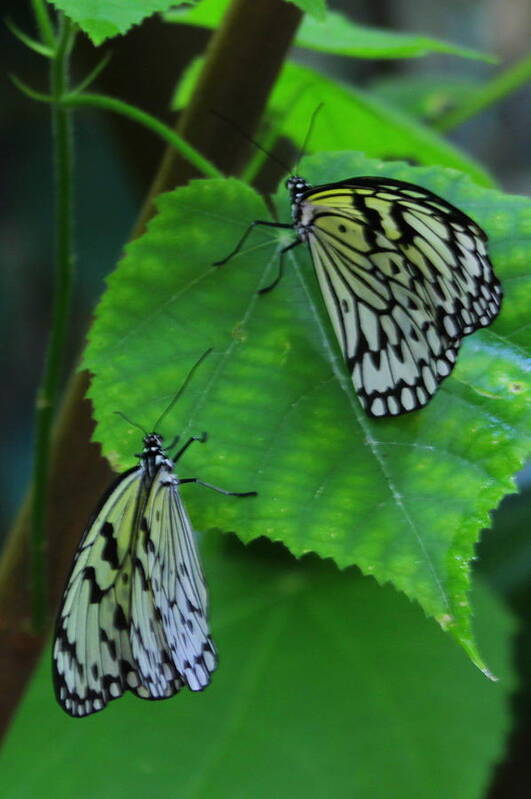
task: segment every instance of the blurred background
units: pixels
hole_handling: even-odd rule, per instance
[[[27,489],[31,466],[33,402],[41,372],[48,329],[52,287],[52,183],[48,108],[24,97],[4,78],[0,130],[2,205],[0,240],[2,249],[1,294],[2,375],[3,456],[0,460],[0,541],[8,528]],[[298,60],[361,88],[375,87],[389,102],[397,101],[397,77],[411,79],[409,84],[401,82],[400,101],[418,109],[422,80],[436,74],[446,86],[450,83],[469,92],[526,54],[531,32],[531,6],[527,0],[448,0],[443,4],[430,0],[419,5],[418,0],[336,0],[329,4],[361,24],[421,33],[498,56],[500,66],[440,54],[416,59],[362,61],[298,50]],[[114,267],[133,225],[161,155],[163,146],[149,133],[124,120],[91,112],[78,112],[75,125],[77,278],[69,343],[68,368],[75,366],[95,303],[103,290],[105,275]],[[112,61],[98,81],[98,90],[123,98],[170,122],[169,102],[180,73],[203,49],[210,33],[198,28],[185,28],[177,45],[175,29],[154,17],[122,39],[116,39],[102,49],[112,51]],[[529,194],[531,190],[531,163],[529,157],[529,132],[531,128],[531,86],[522,88],[452,132],[451,139],[484,165],[506,192]],[[531,603],[530,476],[520,475],[521,494],[508,497],[494,516],[494,531],[485,533],[478,553],[480,569],[505,597],[519,619],[525,620]],[[528,753],[531,746],[531,632],[521,623],[516,652],[522,685],[514,701],[515,725],[506,762],[499,769],[492,786],[490,797],[528,796],[517,789],[529,783]],[[3,26],[0,37],[6,72],[14,72],[35,89],[46,91],[46,61],[23,47]],[[83,75],[102,55],[81,35],[73,70]],[[2,9],[21,29],[32,32],[29,4],[6,0]],[[426,120],[441,110],[433,96],[422,112]]]

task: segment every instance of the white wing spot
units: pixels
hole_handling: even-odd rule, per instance
[[[401,402],[403,407],[407,410],[411,410],[415,405],[415,401],[412,392],[410,388],[406,388],[404,387],[401,392]]]
[[[384,415],[386,410],[383,402],[381,398],[377,398],[372,402],[371,411],[375,416],[379,416]]]

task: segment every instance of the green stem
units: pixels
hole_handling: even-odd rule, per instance
[[[223,173],[219,170],[184,139],[169,127],[151,115],[123,101],[109,96],[91,93],[70,93],[62,99],[63,106],[72,108],[87,107],[94,107],[112,111],[127,117],[143,125],[158,135],[172,146],[199,171],[207,177],[217,178],[224,177]]]
[[[433,126],[441,132],[447,132],[501,99],[528,81],[531,77],[531,53],[491,81],[475,93],[474,97],[463,105],[442,116]]]
[[[52,23],[48,11],[46,4],[43,0],[31,0],[34,15],[41,39],[46,45],[52,48],[55,47],[55,36]]]
[[[61,375],[68,325],[73,269],[72,227],[73,157],[70,112],[59,102],[67,87],[69,55],[74,36],[72,26],[66,17],[61,17],[59,33],[54,57],[51,62],[50,85],[53,101],[51,106],[55,188],[55,255],[54,294],[51,326],[42,381],[37,393],[35,414],[36,439],[33,472],[32,516],[32,597],[33,621],[36,631],[42,631],[47,613],[47,599],[45,569],[45,545],[46,499],[49,471],[49,459],[51,432]]]

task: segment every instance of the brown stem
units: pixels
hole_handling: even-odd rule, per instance
[[[108,464],[99,454],[99,446],[90,443],[93,427],[90,402],[84,398],[88,385],[87,372],[73,374],[66,391],[53,438],[46,520],[48,564],[49,607],[56,609],[76,545],[97,498],[109,482],[111,474]],[[33,631],[30,573],[31,567],[29,544],[31,521],[31,505],[29,495],[23,505],[5,546],[0,563],[0,737],[20,699],[47,638],[47,631],[37,636]]]
[[[279,0],[234,0],[224,22],[212,37],[197,93],[181,120],[178,130],[226,173],[235,173],[244,161],[246,146],[239,133],[211,114],[210,109],[219,109],[229,118],[252,134],[301,17],[295,6]],[[86,373],[73,373],[55,427],[48,496],[47,537],[50,559],[50,606],[56,608],[74,550],[95,502],[111,478],[110,468],[99,456],[98,447],[90,443],[93,426],[89,402],[83,399],[89,379]],[[46,639],[46,635],[36,636],[30,632],[31,600],[29,586],[29,503],[27,499],[8,538],[0,564],[0,734],[6,730],[10,719],[24,691]],[[166,152],[137,225],[138,232],[152,212],[154,198],[160,191],[185,182],[192,174],[187,166]]]
[[[234,0],[221,25],[212,35],[207,50],[205,63],[190,103],[181,116],[177,129],[180,134],[226,174],[237,174],[247,160],[249,144],[236,129],[236,125],[253,136],[273,86],[302,17],[301,12],[293,5],[282,0]],[[154,197],[176,185],[183,185],[191,178],[198,177],[198,173],[173,150],[167,148],[160,168],[149,193],[135,232],[139,233],[152,212]],[[233,122],[235,127],[216,116],[213,112],[218,111]]]

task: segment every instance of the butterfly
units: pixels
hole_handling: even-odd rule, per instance
[[[328,313],[360,403],[370,417],[392,417],[424,407],[454,367],[462,338],[493,321],[501,309],[502,291],[487,254],[487,235],[470,217],[431,191],[417,185],[384,177],[360,177],[313,187],[304,178],[292,175],[285,183],[291,197],[292,217],[291,224],[257,220],[250,225],[231,254],[214,264],[219,267],[239,252],[252,229],[258,225],[295,230],[296,238],[281,250],[278,277],[259,293],[269,292],[282,277],[285,253],[306,242]]]
[[[56,698],[63,709],[73,717],[82,717],[98,711],[128,690],[145,699],[164,699],[176,694],[184,686],[198,692],[207,686],[217,663],[216,651],[210,635],[207,617],[207,592],[191,524],[179,492],[179,485],[195,483],[228,495],[241,497],[252,496],[257,492],[238,493],[226,491],[196,478],[177,478],[173,467],[194,441],[206,442],[206,434],[190,437],[171,459],[166,452],[176,444],[178,437],[165,450],[162,436],[155,432],[145,435],[138,464],[121,474],[102,498],[81,540],[66,586],[57,620],[53,650],[53,676]]]

